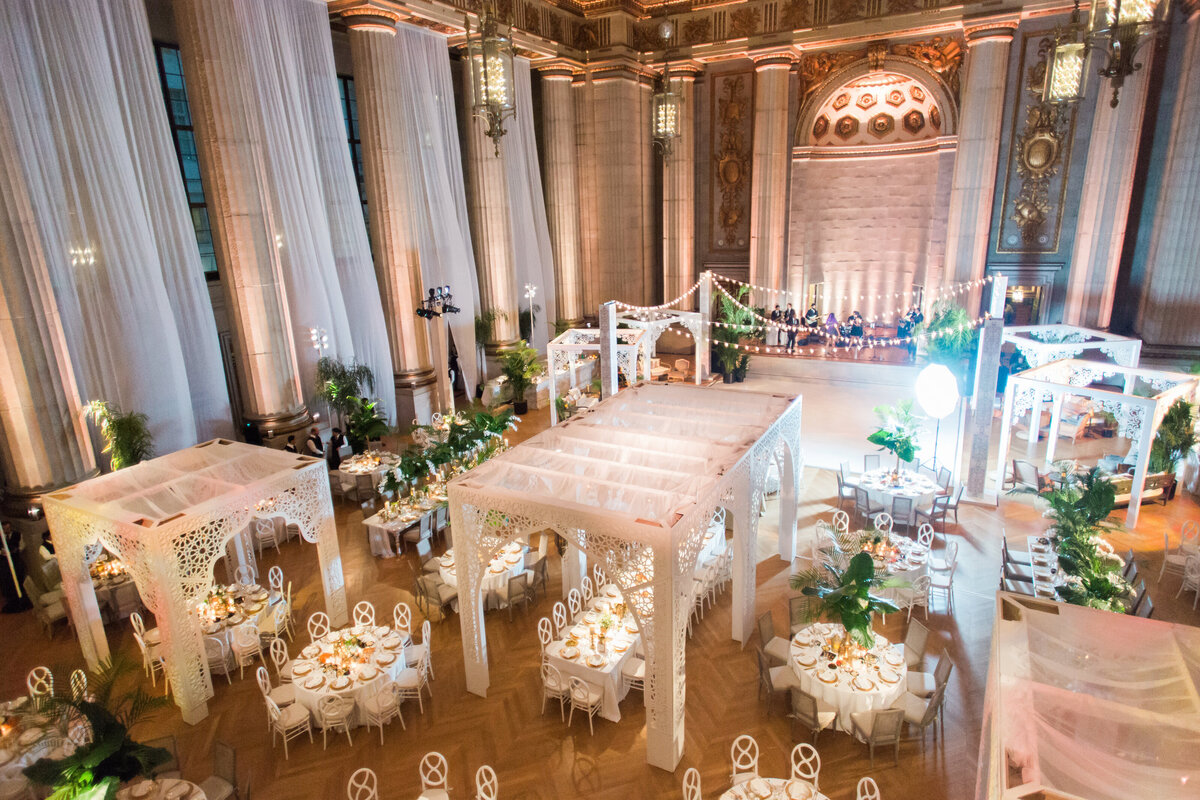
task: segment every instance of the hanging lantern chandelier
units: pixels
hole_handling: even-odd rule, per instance
[[[659,148],[665,161],[669,159],[676,141],[680,136],[681,105],[682,99],[680,94],[671,90],[669,56],[665,62],[663,71],[656,82],[652,100],[651,116],[652,134],[654,145]],[[665,21],[659,27],[659,33],[665,48],[674,31],[673,22]]]
[[[473,113],[487,124],[485,135],[492,139],[495,147],[495,154],[499,157],[499,141],[505,134],[504,121],[515,114],[514,57],[511,23],[502,24],[499,20],[496,0],[484,0],[481,6],[478,28],[473,31],[469,16],[466,20],[467,52],[470,60],[473,92]]]
[[[1116,108],[1124,80],[1142,67],[1136,56],[1139,49],[1154,38],[1167,23],[1170,0],[1092,0],[1090,25],[1086,31],[1080,23],[1079,3],[1076,1],[1070,25],[1056,32],[1055,45],[1047,60],[1046,79],[1043,97],[1047,102],[1074,102],[1082,99],[1086,91],[1086,61],[1092,50],[1100,60],[1097,74],[1110,80],[1113,89],[1110,105]]]

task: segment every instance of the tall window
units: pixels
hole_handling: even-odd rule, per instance
[[[344,119],[352,162],[363,211],[364,219],[369,221],[367,211],[367,203],[361,143],[353,77],[338,75],[338,83]]]
[[[181,66],[179,47],[167,44],[156,44],[156,55],[172,136],[176,149],[197,241],[201,260],[206,276],[213,279],[218,275],[213,238],[199,166],[194,132],[187,93]]]

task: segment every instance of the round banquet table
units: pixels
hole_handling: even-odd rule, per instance
[[[749,780],[735,786],[721,794],[719,800],[829,800],[826,796],[814,788],[808,781],[777,778],[765,778],[761,777]]]
[[[889,708],[906,690],[907,667],[902,652],[881,635],[875,634],[875,643],[869,652],[877,658],[875,666],[858,663],[858,677],[854,676],[846,666],[830,671],[825,668],[829,661],[821,655],[821,643],[826,637],[843,635],[844,629],[840,624],[816,623],[797,632],[791,641],[789,663],[797,677],[801,688],[837,710],[836,728],[844,732],[852,732],[851,713]],[[895,676],[894,682],[883,678]],[[881,668],[890,669],[885,674]]]
[[[918,577],[926,573],[929,554],[927,549],[906,537],[893,533],[888,535],[888,544],[897,550],[896,554],[888,554],[886,558],[875,557],[876,573],[885,572],[889,578],[901,581],[906,585],[880,588],[878,592],[880,596],[895,603],[907,603],[914,594],[911,584]]]
[[[515,543],[510,543],[503,548],[492,560],[481,578],[481,591],[485,597],[485,608],[490,609],[501,608],[501,601],[498,592],[508,585],[509,579],[519,575],[525,570],[524,561],[525,546]],[[451,587],[457,588],[457,574],[453,547],[439,559],[439,572],[444,582]],[[452,605],[457,611],[457,598]]]
[[[395,680],[406,667],[402,637],[386,625],[373,628],[356,626],[331,632],[321,639],[303,649],[299,657],[293,663],[293,685],[297,702],[313,714],[314,721],[318,719],[318,706],[321,698],[330,694],[351,698],[356,704],[352,722],[357,725],[365,724],[360,704],[378,690],[380,682]],[[328,675],[321,665],[333,652],[334,642],[358,635],[371,650],[366,656],[367,664],[354,664],[349,675],[334,689],[335,676]]]
[[[116,800],[207,800],[207,796],[199,786],[186,780],[170,778],[163,778],[155,780],[136,781],[116,792]],[[146,783],[151,785],[143,788]]]
[[[916,509],[929,507],[941,489],[935,481],[922,474],[906,470],[899,471],[899,485],[892,485],[888,477],[892,473],[892,469],[881,469],[863,473],[856,484],[866,490],[872,503],[882,506],[890,516],[893,512],[893,498],[913,500],[913,510],[908,519],[895,521],[912,525],[916,523]]]
[[[250,623],[260,628],[275,610],[275,603],[271,602],[270,592],[264,587],[255,585],[243,589],[235,587],[231,592],[239,601],[240,614],[210,623],[203,620],[200,623],[202,635],[222,638],[227,648],[232,648],[234,629]],[[275,602],[281,602],[281,598]]]

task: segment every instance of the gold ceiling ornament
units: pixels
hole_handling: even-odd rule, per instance
[[[924,64],[939,75],[957,98],[959,91],[959,74],[963,60],[964,53],[962,45],[956,40],[948,37],[935,36],[927,41],[898,44],[892,47],[893,54],[911,58]]]
[[[1049,183],[1062,166],[1064,114],[1061,106],[1051,103],[1037,103],[1029,107],[1025,128],[1018,140],[1016,151],[1017,171],[1022,181],[1021,189],[1014,202],[1011,220],[1016,223],[1026,244],[1035,245],[1051,210],[1049,198]]]
[[[761,19],[761,9],[755,6],[748,6],[741,8],[735,9],[730,12],[730,36],[734,38],[747,38],[758,33],[759,24]]]
[[[478,28],[473,30],[469,16],[465,18],[468,57],[471,64],[474,115],[488,124],[484,134],[493,140],[496,156],[499,156],[499,140],[505,135],[504,120],[515,115],[516,106],[511,16],[506,17],[507,22],[501,22],[498,0],[482,0]]]
[[[799,69],[801,81],[803,86],[803,100],[807,100],[823,81],[827,79],[833,72],[864,57],[866,51],[861,49],[853,51],[844,51],[805,53],[801,60]]]
[[[718,120],[720,124],[720,148],[714,157],[717,181],[721,192],[721,204],[719,210],[719,219],[727,241],[736,241],[738,230],[746,215],[744,195],[750,172],[750,157],[743,132],[744,124],[750,113],[750,105],[745,93],[745,76],[738,75],[724,82],[725,95],[718,100]]]

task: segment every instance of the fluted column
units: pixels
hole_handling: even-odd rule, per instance
[[[193,115],[201,169],[205,184],[216,254],[236,351],[235,361],[241,386],[245,419],[266,434],[277,436],[302,429],[311,419],[304,404],[298,375],[290,315],[278,257],[276,236],[268,190],[264,183],[263,138],[253,115],[247,112],[255,105],[251,61],[237,23],[236,0],[175,0],[173,8],[180,39],[182,61]]]
[[[568,325],[578,325],[583,317],[583,271],[580,238],[577,166],[575,101],[571,89],[573,74],[569,67],[556,65],[541,70],[545,198],[548,224],[554,259],[556,304],[559,321]]]
[[[356,98],[363,150],[363,163],[372,250],[388,332],[397,404],[397,419],[404,423],[414,419],[427,424],[433,410],[436,376],[432,368],[427,323],[415,315],[423,293],[414,208],[408,186],[417,177],[409,174],[408,136],[400,78],[403,70],[392,16],[377,9],[361,12],[345,12],[354,72]]]
[[[1147,259],[1137,328],[1143,338],[1153,343],[1195,346],[1200,343],[1200,322],[1195,311],[1200,305],[1200,214],[1200,112],[1200,1],[1188,0],[1183,9],[1187,17],[1183,55],[1177,67],[1180,77],[1163,176]]]
[[[698,67],[672,65],[670,89],[680,95],[679,123],[679,136],[664,164],[663,197],[663,301],[667,302],[682,295],[696,282],[696,270],[694,260],[695,218],[695,179],[694,86]],[[680,308],[693,308],[694,299],[689,298]]]
[[[945,284],[965,282],[984,276],[1004,110],[1004,100],[1010,48],[1017,21],[1006,19],[967,25],[965,32],[968,48],[965,67],[966,75],[961,88],[962,103],[959,117],[958,142],[950,195],[945,262],[943,277]]]
[[[471,61],[463,58],[464,109],[467,131],[467,197],[478,278],[481,312],[494,311],[498,315],[492,327],[492,339],[485,343],[485,350],[490,356],[520,339],[518,296],[506,175],[503,158],[509,143],[507,136],[500,140],[500,155],[496,156],[494,143],[485,135],[484,123],[472,115]]]
[[[36,496],[96,474],[96,463],[83,416],[79,394],[46,260],[52,257],[67,258],[66,253],[50,254],[43,249],[36,218],[7,117],[0,109],[0,459],[7,510],[17,514]]]
[[[789,173],[788,122],[789,76],[794,57],[790,51],[754,56],[756,62],[750,221],[751,227],[750,252],[750,283],[782,291],[786,272],[784,247],[787,222],[786,196]]]
[[[1149,75],[1155,48],[1147,46],[1141,56],[1143,68],[1127,78],[1117,108],[1111,106],[1102,87],[1092,123],[1069,276],[1063,322],[1092,328],[1107,328],[1110,324],[1117,273],[1121,259],[1146,101]]]

